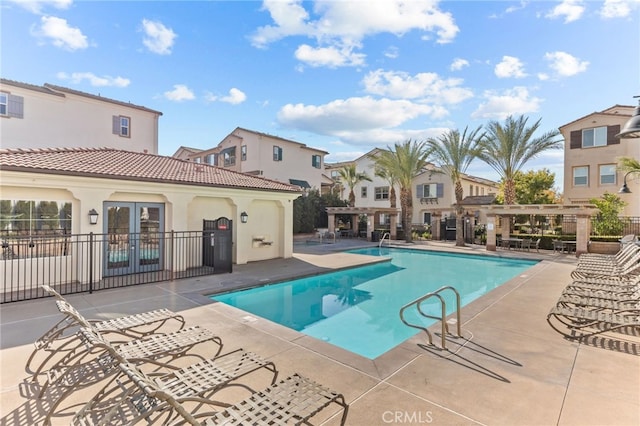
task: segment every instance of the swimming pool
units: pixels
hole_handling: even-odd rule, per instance
[[[403,324],[399,317],[399,310],[403,305],[445,285],[453,285],[460,293],[462,306],[483,295],[534,265],[537,261],[497,258],[486,256],[455,254],[412,249],[376,248],[349,251],[354,253],[389,257],[390,261],[323,274],[245,290],[211,296],[211,298],[272,321],[371,359],[375,358],[419,332]],[[422,305],[427,313],[440,315],[440,303],[435,299]],[[444,295],[447,303],[448,315],[456,307],[451,293]],[[414,316],[410,318],[427,326],[435,321]]]

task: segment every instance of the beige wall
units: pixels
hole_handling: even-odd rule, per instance
[[[640,159],[640,141],[636,139],[620,139],[618,143],[598,147],[578,148],[571,149],[571,132],[594,128],[618,125],[622,127],[630,117],[633,110],[633,107],[621,107],[617,106],[598,113],[591,114],[559,128],[565,140],[564,147],[564,204],[588,204],[590,199],[601,197],[605,192],[617,194],[627,205],[621,215],[628,216],[640,216],[640,176],[628,175],[627,184],[632,193],[628,194],[618,194],[618,190],[622,187],[625,173],[617,170],[615,183],[600,184],[599,174],[600,166],[609,164],[617,165],[619,157],[624,156]],[[585,167],[589,167],[588,184],[584,186],[575,185],[573,175],[575,167]]]
[[[236,160],[234,165],[224,166],[224,160],[220,154],[218,160],[218,166],[231,170],[250,174],[286,183],[291,179],[303,180],[308,182],[312,187],[320,190],[323,181],[324,161],[325,152],[307,147],[302,144],[243,129],[237,128],[214,148],[208,149],[192,154],[184,152],[179,152],[173,157],[187,159],[193,161],[198,158],[203,163],[206,155],[214,152],[219,154],[222,150],[232,147],[236,147]],[[273,146],[282,148],[282,161],[273,161]],[[320,155],[321,159],[320,168],[312,167],[312,155]],[[242,146],[247,146],[247,153],[246,160],[242,161],[241,154]]]
[[[158,114],[115,103],[67,93],[60,96],[3,83],[0,88],[3,92],[7,92],[24,98],[24,118],[0,116],[0,136],[2,148],[8,148],[93,147],[109,147],[118,149],[158,154]],[[131,117],[130,137],[122,137],[112,133],[112,119],[114,115]]]
[[[216,188],[159,183],[154,183],[17,172],[0,171],[1,199],[22,199],[54,201],[70,201],[72,205],[72,234],[102,233],[104,217],[103,202],[107,201],[164,203],[165,207],[165,231],[202,231],[202,219],[217,219],[223,216],[233,220],[233,261],[238,264],[281,257],[290,258],[293,252],[293,230],[292,224],[293,200],[299,197],[298,193]],[[88,211],[95,208],[100,214],[98,225],[89,225]],[[244,210],[250,215],[246,224],[241,223],[240,214]],[[260,245],[255,243],[255,236],[265,236]]]

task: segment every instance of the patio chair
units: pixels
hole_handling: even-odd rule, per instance
[[[619,290],[621,289],[610,290],[599,288],[594,289],[590,288],[572,287],[567,287],[562,292],[561,297],[565,296],[573,296],[585,298],[593,298],[617,301],[635,301],[640,300],[640,288]]]
[[[632,299],[620,300],[596,297],[586,297],[579,295],[563,293],[559,299],[558,298],[557,306],[568,308],[581,308],[593,310],[601,310],[606,309],[616,311],[622,311],[632,309],[640,309],[640,299]]]
[[[105,387],[76,413],[71,421],[71,425],[126,424],[137,424],[143,421],[150,424],[159,423],[160,417],[164,416],[163,424],[169,423],[172,418],[176,416],[175,409],[164,401],[148,397],[139,386],[140,377],[145,377],[161,390],[170,394],[178,403],[189,402],[218,405],[225,407],[230,404],[211,401],[211,395],[228,386],[239,386],[247,389],[251,394],[256,391],[238,380],[249,374],[264,369],[273,374],[270,385],[276,382],[278,372],[274,363],[263,359],[253,353],[239,349],[232,352],[215,357],[166,374],[150,373],[145,375],[138,371],[137,375],[121,371],[120,376],[113,385]],[[117,416],[109,415],[109,410],[119,404]],[[113,346],[111,352],[114,357],[119,357]],[[136,368],[129,364],[128,370]],[[127,361],[120,359],[121,364]]]
[[[325,408],[334,403],[342,407],[341,425],[345,424],[348,408],[343,396],[309,379],[296,374],[253,394],[246,399],[221,411],[198,414],[190,412],[185,407],[181,398],[166,390],[131,363],[122,363],[119,368],[136,385],[129,388],[119,404],[113,407],[96,423],[81,422],[75,416],[72,424],[77,425],[98,424],[96,425],[130,424],[125,417],[124,422],[122,418],[129,410],[136,414],[142,404],[132,404],[127,402],[134,400],[143,401],[148,405],[162,405],[169,406],[183,419],[183,423],[194,425],[238,424],[243,425],[278,425],[293,422],[297,424],[309,424],[310,419]]]
[[[77,338],[76,331],[87,322],[102,333],[113,332],[133,338],[139,338],[156,333],[169,321],[178,321],[178,330],[185,328],[185,318],[167,309],[160,309],[106,320],[90,319],[85,319],[77,310],[73,309],[73,315],[66,315],[57,323],[34,342],[35,348],[27,360],[25,368],[29,371],[31,362],[39,351],[49,351],[49,358],[64,349],[58,347],[52,350],[51,346],[58,341],[70,341]],[[72,307],[68,301],[50,286],[42,284],[41,288],[57,299]],[[83,323],[77,322],[79,317],[83,317]]]
[[[547,321],[553,329],[567,338],[572,339],[578,339],[606,332],[619,331],[624,328],[631,327],[635,328],[640,327],[640,310],[635,308],[620,310],[596,309],[591,309],[583,307],[568,307],[556,305],[552,308],[547,317]],[[562,324],[566,329],[561,329],[556,323]]]
[[[564,251],[565,247],[565,245],[563,241],[559,240],[552,240],[552,243],[554,252],[558,251],[561,253]]]
[[[640,252],[640,246],[633,244],[628,244],[624,246],[615,254],[584,253],[578,260],[578,267],[586,265],[618,265],[623,263],[632,257],[637,253]]]
[[[614,276],[635,275],[640,273],[640,250],[639,250],[623,262],[609,265],[585,265],[580,267],[576,267],[571,273],[572,278],[577,279],[593,276],[607,277]]]
[[[49,424],[52,416],[59,405],[68,395],[81,389],[111,378],[109,385],[117,376],[119,364],[123,362],[152,365],[159,369],[179,369],[169,363],[173,360],[188,356],[192,356],[204,361],[204,356],[188,352],[197,345],[208,342],[214,342],[218,347],[214,357],[218,355],[222,348],[222,342],[220,338],[208,330],[197,325],[164,335],[156,334],[145,338],[121,343],[110,342],[96,330],[90,327],[84,327],[79,330],[79,334],[87,350],[76,353],[68,354],[53,367],[46,372],[47,379],[42,386],[38,398],[43,398],[48,388],[56,387],[56,395],[50,394],[50,406],[43,424]],[[91,357],[88,361],[84,360]]]
[[[533,240],[529,238],[526,238],[522,240],[521,245],[521,249],[524,250],[530,251],[531,248],[533,243]]]

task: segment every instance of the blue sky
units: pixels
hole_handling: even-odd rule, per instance
[[[329,152],[326,162],[351,160],[376,147],[384,147],[409,139],[424,140],[451,128],[477,127],[513,115],[525,114],[532,123],[541,118],[541,131],[553,130],[580,117],[618,104],[635,105],[634,95],[640,94],[640,0],[566,1],[305,1],[24,1],[0,0],[1,77],[33,84],[49,83],[161,110],[159,154],[171,155],[181,146],[212,148],[237,126],[292,139]],[[557,187],[562,188],[562,150],[556,150],[527,164],[526,169],[546,167],[556,173]],[[467,171],[471,174],[497,180],[496,173],[479,161]]]

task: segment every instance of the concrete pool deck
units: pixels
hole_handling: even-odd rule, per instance
[[[640,338],[611,333],[582,343],[567,341],[549,327],[545,317],[570,279],[576,260],[575,256],[545,251],[535,252],[499,251],[491,255],[543,260],[529,270],[462,309],[462,339],[447,337],[448,352],[428,346],[426,336],[420,333],[374,360],[370,360],[209,299],[206,294],[251,285],[259,285],[377,260],[364,256],[336,252],[351,246],[368,245],[359,240],[341,240],[335,244],[295,244],[295,258],[236,265],[232,274],[210,276],[67,296],[68,300],[88,318],[108,318],[165,307],[183,315],[189,325],[200,325],[216,332],[224,342],[223,353],[239,348],[253,351],[274,362],[283,378],[297,371],[343,394],[350,405],[347,425],[423,424],[446,425],[477,424],[498,425],[640,425]],[[24,366],[36,339],[61,318],[52,298],[1,305],[0,310],[0,425],[41,424],[48,402],[47,398],[36,399],[38,384],[29,382]],[[74,411],[92,396],[92,388],[78,392],[63,402],[52,424],[68,424]],[[416,248],[487,254],[482,246],[455,248],[452,243],[427,242],[415,244]],[[330,406],[311,421],[315,424],[339,424],[340,409]],[[269,381],[259,376],[247,378],[255,387],[266,386]],[[205,345],[199,351],[204,355],[213,350]],[[230,393],[229,398],[241,397]]]

